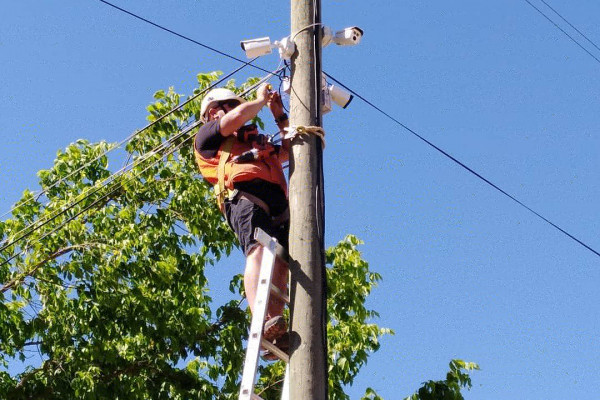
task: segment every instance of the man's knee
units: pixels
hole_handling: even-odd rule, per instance
[[[262,245],[258,244],[251,248],[246,256],[246,271],[251,270],[256,270],[260,268],[262,257]]]
[[[248,248],[246,256],[247,259],[254,259],[262,256],[262,247],[259,243],[255,243],[250,247]]]

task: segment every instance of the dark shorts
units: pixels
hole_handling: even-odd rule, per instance
[[[288,245],[289,220],[282,224],[274,226],[272,222],[272,218],[259,206],[252,202],[244,198],[234,198],[232,201],[226,200],[224,205],[226,219],[229,225],[234,231],[239,241],[245,256],[247,256],[259,244],[254,238],[254,234],[255,228],[260,228],[271,236],[276,238],[279,244],[287,249]]]

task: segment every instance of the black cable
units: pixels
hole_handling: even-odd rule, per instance
[[[38,242],[44,239],[48,236],[56,232],[68,223],[83,213],[87,211],[92,208],[101,201],[105,199],[119,189],[120,189],[120,185],[118,183],[113,190],[99,198],[90,205],[78,213],[73,216],[69,218],[57,227],[52,230],[53,231],[48,232],[38,239]],[[27,249],[32,243],[28,243],[25,248],[18,253],[9,258],[0,264],[0,268],[1,267],[8,263],[17,257],[25,253]]]
[[[588,41],[590,43],[598,50],[600,51],[600,47],[599,47],[590,39],[583,33],[572,24],[565,18],[556,10],[544,0],[540,0],[556,14],[565,22],[572,28]]]
[[[367,104],[384,115],[427,144],[460,166],[498,191],[514,201],[552,226],[590,251],[600,257],[600,253],[582,241],[566,231],[534,210],[517,199],[463,163],[454,157],[399,121],[366,99],[362,96],[331,76],[331,75],[324,72],[328,77],[362,100]]]
[[[321,288],[322,292],[321,297],[321,318],[322,342],[325,382],[329,380],[328,355],[327,326],[330,319],[329,318],[327,307],[327,299],[328,295],[325,244],[325,201],[324,178],[323,153],[323,140],[317,140],[318,179],[317,202],[317,221],[319,228],[321,256]],[[322,80],[322,54],[321,37],[322,31],[321,0],[313,0],[313,10],[314,14],[312,23],[317,25],[313,30],[313,39],[315,78],[316,79],[315,86],[317,92],[315,97],[316,105],[316,126],[322,126],[321,80]],[[328,385],[325,385],[325,398],[328,398],[329,394]]]
[[[452,160],[499,191],[542,219],[566,235],[597,255],[600,256],[600,253],[544,217],[495,185],[491,182],[456,159],[403,124],[367,100],[363,97],[332,77],[328,74],[325,74],[330,78],[351,92],[366,103],[386,116]],[[244,61],[212,48],[194,40],[170,30],[105,1],[106,0],[98,0],[104,3],[161,29],[223,55],[241,62],[245,62]],[[554,25],[575,43],[599,63],[600,59],[596,57],[559,26],[528,0],[524,0]],[[270,72],[249,63],[245,63],[266,72]]]
[[[123,168],[110,176],[103,181],[100,187],[85,193],[84,197],[74,203],[70,203],[67,207],[61,210],[54,216],[45,216],[47,219],[40,224],[40,220],[35,221],[29,225],[17,232],[17,236],[29,229],[31,230],[6,244],[8,239],[4,240],[4,244],[0,243],[0,252],[24,238],[28,236],[89,197],[110,184],[109,179],[113,179],[123,171],[127,165],[126,164]],[[123,141],[119,145],[108,150],[93,160],[85,164],[67,176],[60,179],[40,193],[37,197],[41,195],[89,165],[99,159],[110,151],[121,146],[125,142],[132,139],[139,134],[164,118],[182,107],[191,101],[230,77],[249,64],[245,64],[218,80],[208,87],[190,98],[180,105],[172,109],[152,123]],[[150,151],[137,160],[140,163],[145,160],[143,157],[164,147],[200,124],[199,120],[197,122],[185,124],[191,127],[171,138]],[[15,207],[11,211],[20,207],[32,200],[30,199]],[[270,72],[269,75],[275,75],[281,72],[280,68],[274,72]],[[245,92],[253,91],[253,87]],[[138,165],[134,161],[133,166]]]
[[[13,245],[19,241],[29,236],[68,211],[108,186],[113,182],[107,182],[108,178],[114,179],[127,171],[123,168],[106,179],[103,184],[85,193],[85,196],[74,202],[69,204],[64,208],[60,210],[54,215],[40,223],[40,220],[36,221],[30,225],[24,228],[17,233],[18,237],[0,247],[0,252]],[[196,127],[201,122],[197,122],[190,127],[162,143],[139,159],[134,162],[131,167],[134,168],[154,155],[150,153],[163,150],[175,142],[179,138]],[[23,232],[27,230],[30,230],[24,234]],[[34,226],[37,222],[40,225]]]
[[[20,240],[29,236],[61,215],[62,215],[77,205],[102,189],[108,186],[112,182],[106,182],[110,179],[113,179],[124,171],[124,166],[123,168],[105,179],[102,185],[95,189],[85,193],[85,196],[73,203],[71,203],[57,213],[41,223],[40,220],[34,222],[17,233],[19,235],[26,230],[31,229],[30,231],[5,244],[0,247],[0,252],[14,244]],[[142,156],[142,158],[133,163],[132,168],[154,155],[153,153],[157,151],[162,150],[169,145],[174,143],[177,139],[198,126],[200,121],[194,123],[188,124],[188,128],[166,141]],[[181,105],[171,110],[166,114],[160,117],[155,123],[163,118],[167,115],[182,107],[187,103],[220,83],[240,70],[249,64],[245,64],[229,74],[223,77],[196,95],[189,99]],[[279,69],[274,72],[270,72],[263,80],[270,75],[275,75],[280,74],[282,69]],[[243,96],[261,83],[259,82],[241,95]],[[78,171],[84,167],[91,164],[91,161],[78,169]],[[62,177],[61,181],[67,179]],[[40,225],[34,226],[37,222]],[[150,125],[145,128],[146,130]],[[135,134],[139,134],[140,131]]]
[[[114,188],[109,188],[109,192],[101,196],[88,206],[73,216],[64,221],[58,226],[51,231],[46,233],[35,241],[39,242],[59,230],[67,224],[79,216],[88,211],[117,191],[123,186],[123,182],[117,182],[114,186]],[[130,181],[139,176],[162,160],[166,156],[171,154],[182,146],[186,142],[195,135],[191,135],[179,144],[175,146],[168,151],[137,174],[126,178],[126,181]],[[18,253],[9,258],[0,264],[0,268],[17,257],[25,253],[28,247],[34,243],[27,243],[25,248]]]
[[[211,85],[185,101],[181,104],[172,109],[154,121],[150,123],[140,130],[135,132],[120,142],[115,146],[107,150],[92,160],[86,163],[66,176],[60,179],[28,200],[12,208],[7,212],[1,215],[0,218],[5,216],[28,203],[33,199],[37,199],[50,190],[93,163],[99,160],[111,151],[120,147],[124,144],[132,140],[140,134],[161,121],[173,113],[178,110],[216,86],[246,67],[250,63],[245,63],[245,64],[219,79]],[[250,61],[253,62],[256,58]]]
[[[600,59],[595,56],[570,35],[551,19],[538,8],[534,5],[528,0],[523,0],[526,2],[543,16],[550,22],[558,29],[582,49],[599,63],[600,63]]]
[[[172,30],[153,22],[134,13],[124,9],[109,2],[105,0],[97,0],[131,16],[156,27],[169,33],[212,51],[229,58],[234,60],[251,66],[260,70],[264,72],[271,73],[267,70],[252,64],[258,57],[248,62],[245,61],[221,51],[212,47],[197,41],[187,36],[178,33]]]
[[[118,10],[165,31],[210,50],[239,62],[243,63],[243,65],[231,73],[221,79],[213,85],[189,99],[177,107],[171,110],[166,114],[162,116],[157,120],[148,125],[141,130],[136,132],[132,135],[121,142],[117,146],[110,149],[93,160],[89,163],[96,161],[114,149],[119,147],[124,143],[132,139],[137,135],[146,130],[150,127],[185,105],[189,102],[201,95],[207,90],[210,89],[228,77],[234,74],[246,66],[251,66],[259,70],[269,73],[272,72],[252,64],[259,57],[257,57],[247,62],[223,52],[162,26],[122,8],[115,5],[104,0],[98,0],[101,2]],[[35,195],[38,198],[49,190],[49,189],[58,184],[87,166],[86,164],[79,169],[67,176],[56,182],[52,186]],[[29,200],[24,203],[12,208],[1,216],[1,218],[12,212],[19,207],[29,202]]]

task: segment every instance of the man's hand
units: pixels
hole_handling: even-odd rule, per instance
[[[279,150],[278,157],[282,163],[287,161],[289,157],[290,141],[291,140],[283,139],[284,133],[285,135],[284,129],[289,126],[289,121],[283,105],[281,97],[278,92],[273,92],[270,101],[267,103],[274,117],[278,127],[280,129],[282,138],[280,152]]]
[[[283,115],[285,113],[281,97],[278,92],[273,92],[271,95],[270,99],[267,104],[273,115],[276,119]]]
[[[263,105],[269,103],[273,94],[269,90],[270,85],[266,83],[262,83],[257,90],[257,100],[259,100]]]
[[[266,104],[270,101],[272,94],[269,90],[269,85],[265,83],[258,87],[257,92],[257,99],[243,103],[221,116],[219,121],[220,125],[220,134],[225,137],[231,135],[244,125],[248,121],[255,117]]]

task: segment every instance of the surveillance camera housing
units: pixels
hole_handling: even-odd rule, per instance
[[[321,92],[321,111],[322,115],[323,115],[331,111],[332,111],[331,96],[329,89],[327,86],[323,86]]]
[[[328,85],[326,80],[325,75],[321,75],[321,111],[322,115],[323,115],[331,111],[332,111],[332,105],[331,100],[332,100]]]
[[[323,48],[327,46],[332,43],[333,39],[333,33],[332,29],[326,26],[322,26],[322,46]]]
[[[264,37],[262,38],[252,39],[243,41],[240,43],[242,48],[245,52],[248,58],[253,58],[272,53],[272,47],[271,42],[269,37]]]
[[[349,105],[352,100],[354,96],[339,86],[332,85],[328,87],[331,98],[331,100],[344,109]]]
[[[359,44],[361,39],[363,35],[363,30],[357,27],[350,27],[336,32],[332,39],[337,45],[348,46],[355,45]]]

